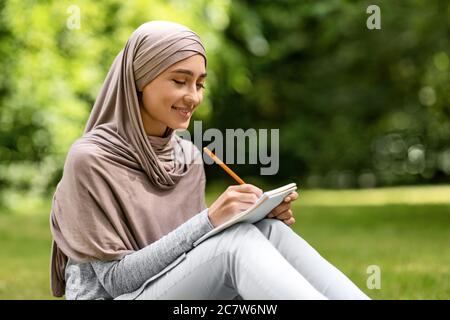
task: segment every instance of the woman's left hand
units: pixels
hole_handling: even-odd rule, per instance
[[[293,213],[291,209],[291,202],[296,200],[298,197],[298,193],[294,191],[286,197],[282,203],[281,203],[270,212],[267,216],[267,218],[275,218],[281,220],[286,224],[289,226],[295,223],[295,218],[293,217]]]

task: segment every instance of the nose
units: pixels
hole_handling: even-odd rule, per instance
[[[184,96],[184,101],[186,104],[188,106],[192,108],[196,106],[200,103],[200,98],[199,94],[195,89],[194,92],[190,92]]]

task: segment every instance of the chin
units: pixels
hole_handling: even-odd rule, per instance
[[[173,125],[169,125],[169,127],[170,127],[177,130],[187,130],[189,126],[190,121],[185,121],[187,122],[179,123],[174,123]]]

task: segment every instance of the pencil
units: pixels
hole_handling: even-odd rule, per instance
[[[203,149],[215,162],[217,164],[221,167],[233,178],[240,184],[245,184],[245,182],[236,174],[224,163],[213,153],[206,147],[203,148]]]

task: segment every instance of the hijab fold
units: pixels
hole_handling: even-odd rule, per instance
[[[132,35],[114,60],[94,105],[82,136],[73,143],[65,160],[63,175],[53,196],[50,223],[53,238],[51,258],[51,285],[53,296],[60,297],[65,294],[65,267],[69,258],[81,263],[96,260],[120,260],[126,255],[141,249],[165,235],[205,208],[204,189],[206,180],[200,151],[190,142],[179,137],[172,128],[168,128],[162,137],[146,135],[139,109],[138,93],[162,72],[175,63],[196,54],[202,55],[206,61],[205,50],[198,35],[186,27],[176,23],[165,21],[153,21],[141,25]]]

